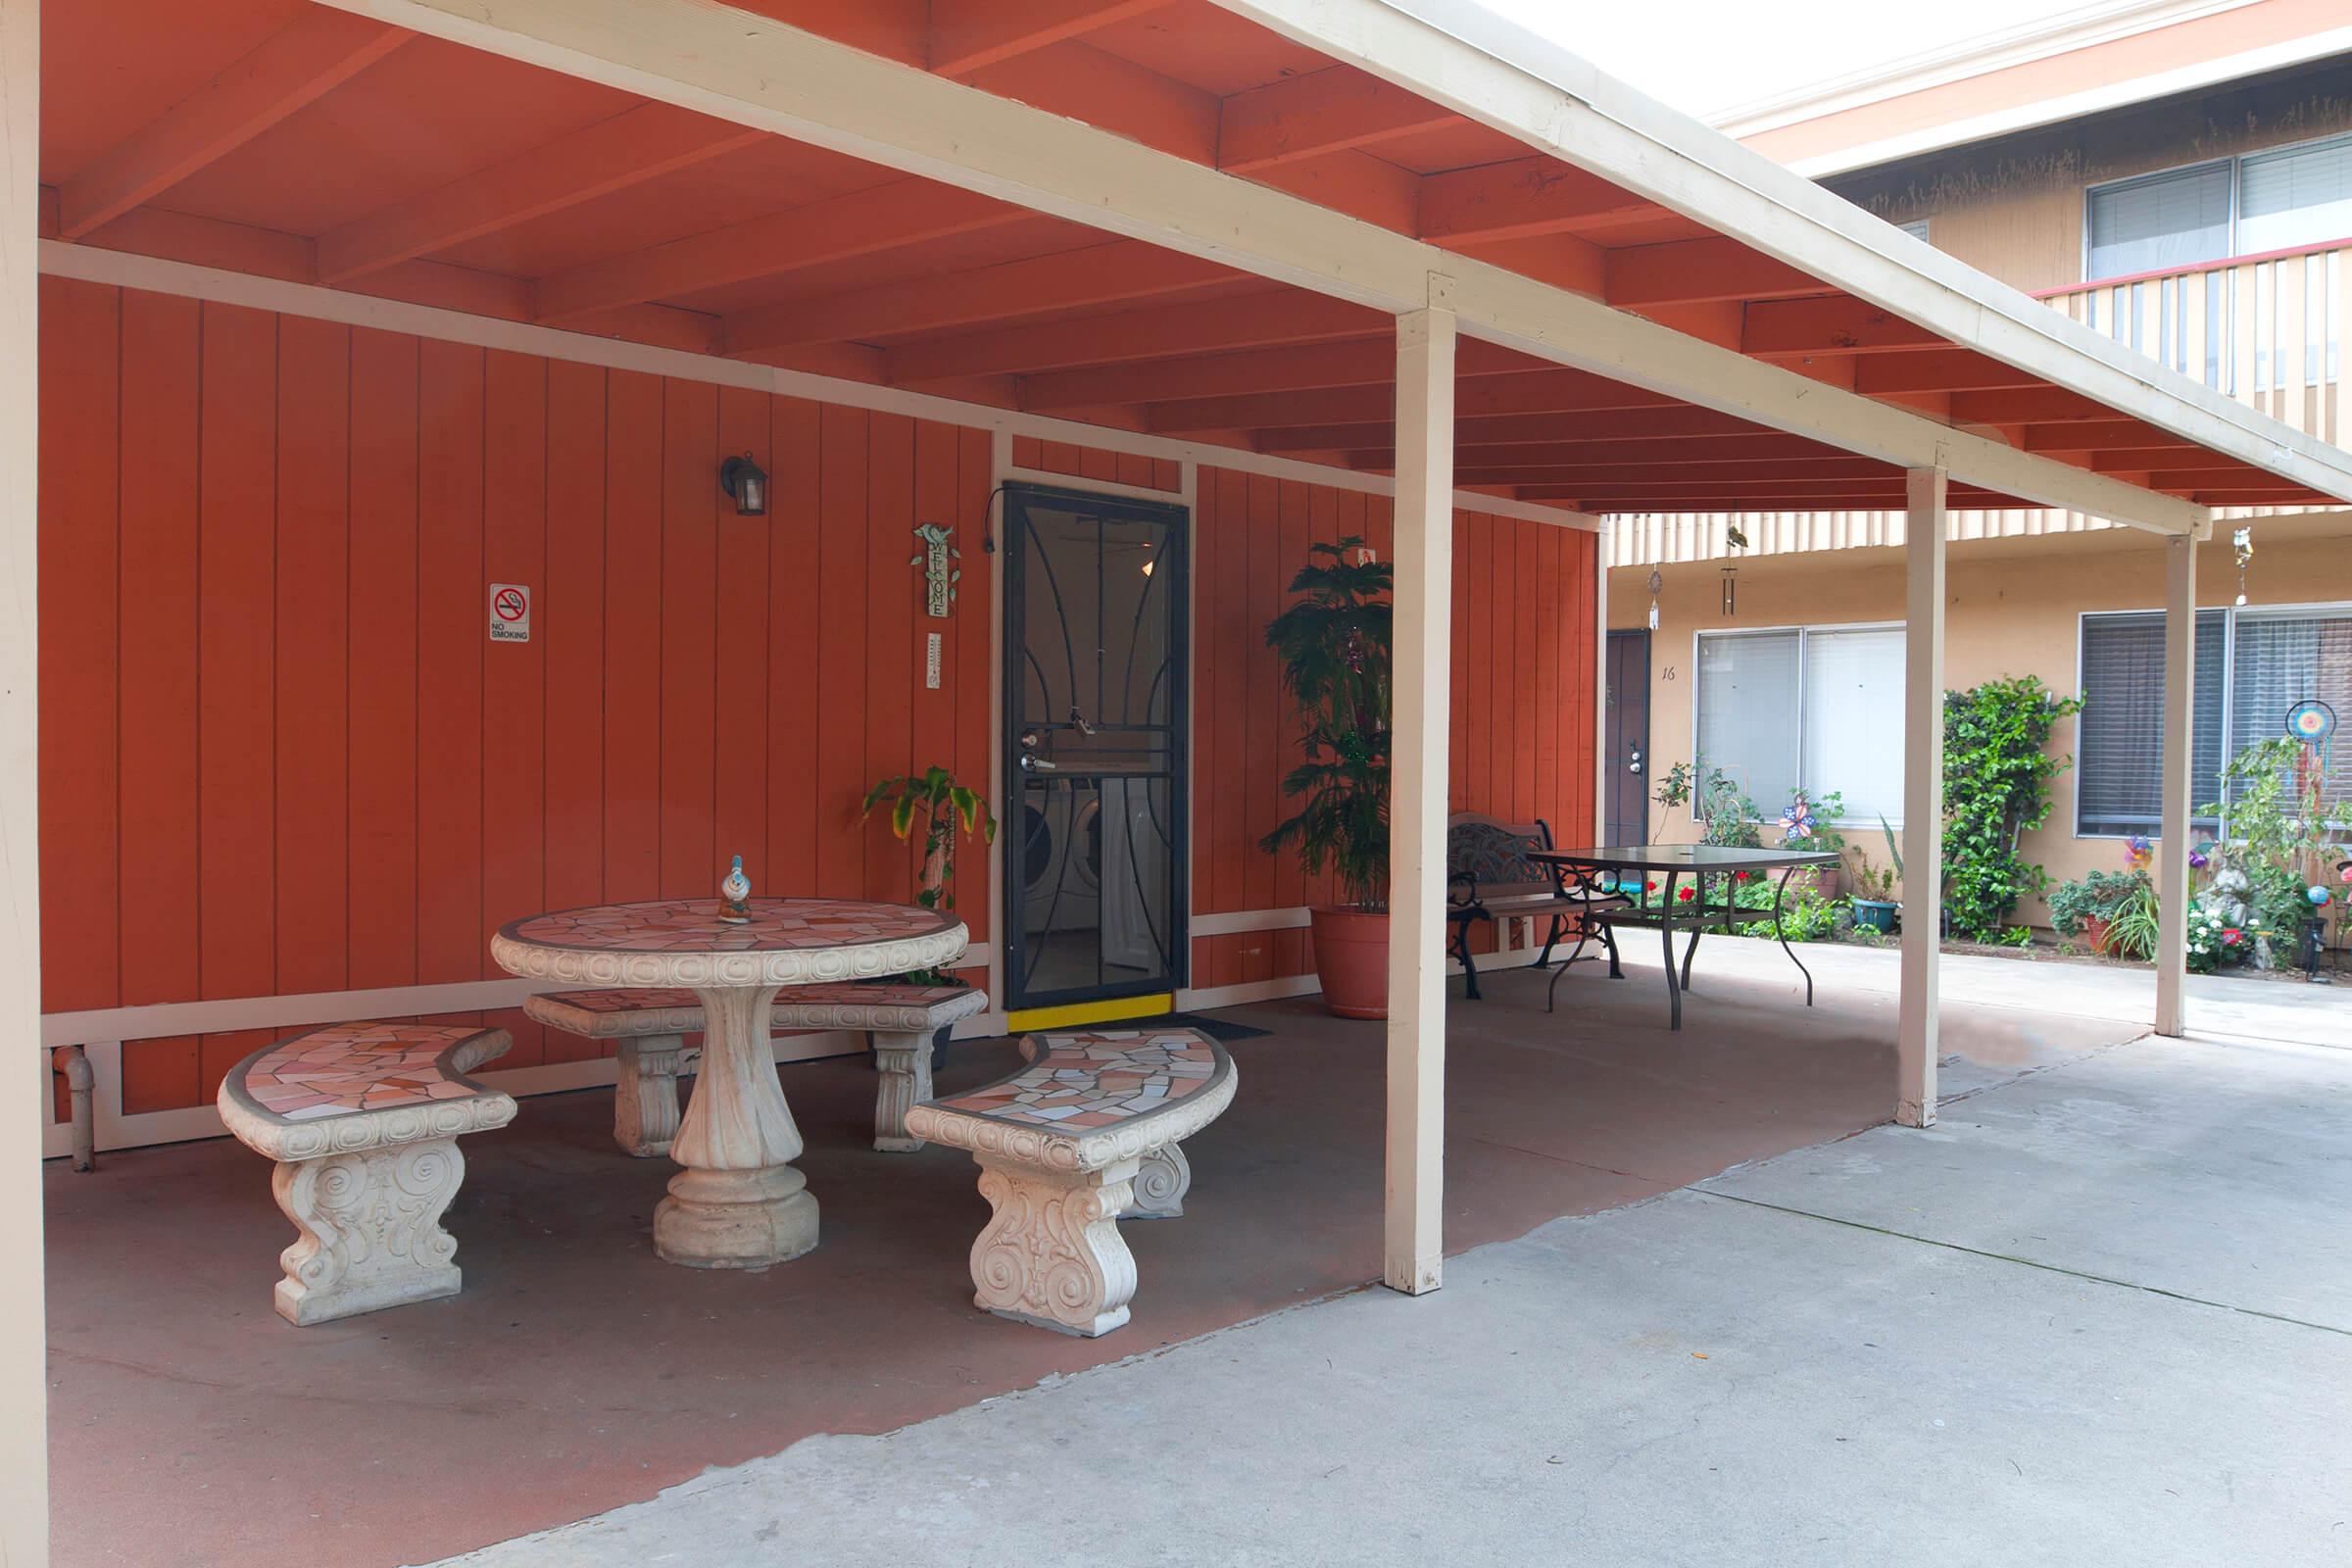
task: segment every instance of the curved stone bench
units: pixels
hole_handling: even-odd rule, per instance
[[[275,1285],[275,1310],[289,1322],[302,1326],[455,1294],[462,1286],[455,1239],[438,1223],[463,1183],[464,1163],[456,1139],[511,1122],[517,1108],[511,1096],[470,1081],[462,1074],[508,1052],[512,1040],[505,1030],[353,1022],[319,1029],[264,1047],[229,1069],[217,1100],[224,1124],[245,1145],[276,1161],[271,1192],[301,1236],[280,1256],[285,1276]]]
[[[1125,1324],[1137,1281],[1135,1265],[1115,1223],[1136,1202],[1139,1186],[1152,1193],[1138,1214],[1179,1214],[1190,1174],[1176,1144],[1215,1119],[1233,1100],[1239,1072],[1220,1044],[1194,1030],[1171,1028],[1051,1033],[1023,1040],[1028,1065],[997,1083],[911,1108],[906,1121],[912,1137],[968,1150],[980,1165],[979,1189],[995,1212],[969,1253],[977,1306],[1001,1316],[1086,1337],[1100,1336]]]
[[[532,996],[523,1003],[527,1017],[589,1039],[619,1041],[613,1137],[623,1151],[640,1158],[666,1154],[681,1123],[676,1080],[700,1052],[685,1048],[682,1037],[705,1027],[701,1002],[692,991],[682,990],[578,991]],[[771,1006],[772,1029],[847,1029],[867,1033],[878,1072],[874,1148],[884,1152],[909,1152],[922,1146],[906,1132],[906,1111],[931,1092],[931,1041],[939,1029],[987,1010],[988,995],[978,988],[831,983],[785,988]]]

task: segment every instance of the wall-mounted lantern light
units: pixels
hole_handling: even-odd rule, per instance
[[[747,516],[762,515],[767,512],[768,476],[756,463],[750,453],[738,457],[730,457],[722,465],[719,477],[722,488],[735,502],[737,514]]]

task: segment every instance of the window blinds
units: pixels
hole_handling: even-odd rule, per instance
[[[2096,614],[2083,619],[2082,637],[2082,693],[2085,704],[2078,722],[2078,835],[2155,834],[2161,821],[2165,616],[2160,613]],[[2191,809],[2214,800],[2218,792],[2224,725],[2224,679],[2228,612],[2200,612],[2195,640],[2191,748]]]
[[[2238,613],[2231,689],[2230,734],[2232,753],[2252,743],[2283,735],[2287,710],[2297,703],[2313,698],[2329,704],[2341,721],[2352,721],[2352,615],[2242,612]],[[2330,807],[2352,798],[2352,743],[2341,733],[2329,748],[2330,766],[2323,797]]]
[[[2090,192],[2088,276],[2097,279],[2179,268],[2224,258],[2230,253],[2230,166],[2227,162],[2136,179]]]
[[[1846,820],[1869,825],[1881,816],[1898,827],[1903,821],[1902,800],[1905,646],[1902,627],[1808,631],[1804,646],[1803,781],[1816,795],[1836,791],[1841,794]]]
[[[2241,165],[2237,254],[2260,254],[2352,235],[2352,136],[2323,143],[2245,158]]]
[[[1792,631],[1705,635],[1698,640],[1697,766],[1702,777],[1708,767],[1721,767],[1754,800],[1768,819],[1776,817],[1797,786],[1799,760],[1798,632]]]

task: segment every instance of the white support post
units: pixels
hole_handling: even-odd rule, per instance
[[[1913,468],[1906,471],[1907,508],[1904,781],[1903,785],[1905,859],[1898,1021],[1898,1123],[1923,1129],[1936,1123],[1937,1074],[1942,789],[1941,766],[1947,474],[1942,468]]]
[[[0,1059],[12,1064],[0,1093],[0,1256],[10,1260],[0,1291],[0,1560],[14,1568],[39,1568],[49,1560],[41,1152],[48,1071],[30,1069],[40,1038],[36,782],[36,514],[38,100],[38,0],[0,0]]]
[[[2191,535],[2168,538],[2162,746],[2161,822],[2158,862],[2159,929],[2155,1031],[2177,1039],[2185,1031],[2186,916],[2193,709],[2193,660],[2196,615],[2194,582],[2195,541]]]
[[[1454,369],[1457,333],[1447,278],[1430,277],[1429,308],[1397,317],[1394,630],[1396,678],[1393,746],[1384,1282],[1404,1295],[1425,1295],[1441,1285],[1446,977],[1443,917],[1448,768]]]

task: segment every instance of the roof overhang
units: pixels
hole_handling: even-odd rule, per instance
[[[1020,4],[759,0],[760,13],[682,0],[333,0],[264,35],[287,0],[212,0],[207,32],[264,40],[144,126],[78,78],[44,97],[106,128],[113,146],[51,171],[51,238],[776,366],[1360,471],[1391,462],[1395,316],[1436,305],[1465,331],[1455,433],[1463,485],[1588,513],[1900,506],[1903,468],[1948,469],[1955,508],[2051,506],[2175,534],[2206,527],[2216,505],[2304,505],[2352,494],[2352,459],[2095,336],[1478,9],[1438,0],[1061,0]],[[423,93],[509,92],[548,113],[463,139],[416,113]],[[718,170],[786,157],[817,166],[808,194],[770,177],[732,176],[750,215],[704,213]],[[373,211],[331,185],[357,126],[387,185]],[[102,56],[85,35],[59,70]]]

